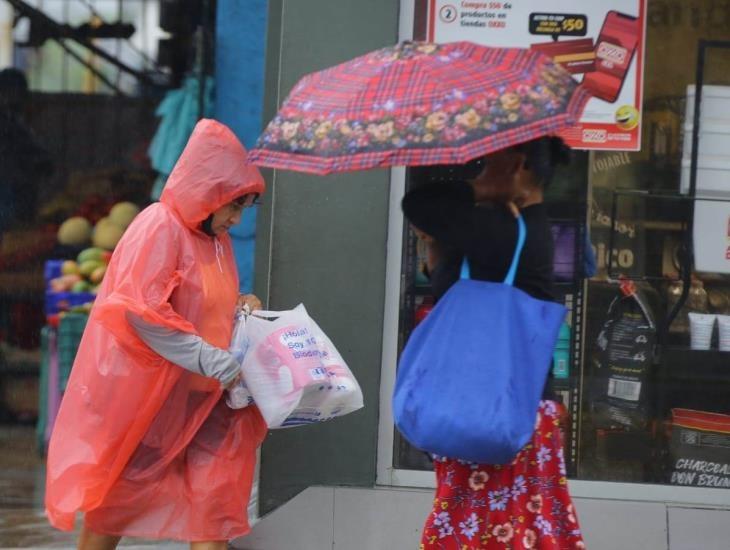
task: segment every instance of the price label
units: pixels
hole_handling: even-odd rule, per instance
[[[529,17],[529,32],[534,35],[569,36],[586,36],[587,32],[587,16],[582,14],[537,13],[531,13]]]

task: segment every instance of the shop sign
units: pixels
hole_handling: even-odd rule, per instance
[[[646,10],[646,0],[545,0],[517,1],[429,0],[428,39],[435,42],[469,41],[493,47],[527,47],[544,52],[561,64],[593,94],[578,125],[564,132],[563,137],[573,148],[586,149],[639,151],[641,143],[641,119]]]

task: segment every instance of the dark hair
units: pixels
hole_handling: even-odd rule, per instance
[[[571,149],[565,144],[561,138],[553,136],[546,136],[531,141],[520,144],[514,147],[517,150],[524,153],[526,157],[525,164],[525,168],[531,170],[536,176],[538,181],[543,187],[547,187],[551,182],[557,166],[569,164],[572,158]]]
[[[552,136],[546,136],[537,139],[512,146],[512,148],[525,154],[526,158],[525,168],[531,169],[536,175],[539,183],[544,187],[550,184],[555,171],[556,166],[569,163],[572,157],[570,148],[566,146],[561,138]],[[447,182],[471,180],[478,177],[485,167],[485,155],[471,160],[463,164],[419,166],[411,168],[412,177],[418,185],[433,182]]]
[[[259,193],[249,193],[245,194],[235,198],[232,202],[240,206],[244,205],[248,196],[252,194],[254,195],[254,202],[255,202],[259,199],[260,195]]]

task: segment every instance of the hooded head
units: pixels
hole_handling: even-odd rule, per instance
[[[159,201],[173,208],[189,228],[198,229],[200,224],[218,209],[247,194],[263,194],[265,187],[264,180],[256,167],[248,164],[246,151],[231,130],[224,125],[214,120],[204,119],[197,124],[185,148],[168,179]]]

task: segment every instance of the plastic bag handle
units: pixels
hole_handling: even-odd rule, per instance
[[[277,318],[288,312],[289,310],[282,311],[264,310],[255,310],[247,315],[265,318]]]
[[[526,225],[520,213],[517,217],[518,229],[518,236],[514,254],[508,271],[503,283],[513,287],[521,255],[526,239]],[[462,262],[460,278],[463,279],[470,279],[470,270],[467,258],[465,256]]]

